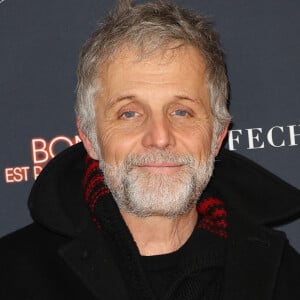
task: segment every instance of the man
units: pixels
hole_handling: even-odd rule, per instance
[[[227,110],[228,84],[222,50],[216,33],[206,19],[163,1],[134,6],[127,1],[119,1],[116,10],[97,30],[83,47],[79,63],[76,111],[79,133],[86,151],[80,145],[69,149],[51,162],[38,179],[31,193],[29,206],[36,223],[3,239],[1,246],[1,299],[114,299],[299,299],[300,257],[288,244],[284,235],[257,224],[263,217],[255,219],[233,205],[234,201],[227,201],[241,185],[232,187],[223,176],[219,183],[211,179],[215,161],[227,132],[230,116]],[[274,188],[276,193],[288,193],[288,210],[300,193],[285,186],[278,180],[269,180],[269,175],[251,168],[251,164],[238,157],[238,162],[246,165],[249,174],[259,181],[263,177],[264,186]],[[224,154],[220,159],[233,165],[236,157]],[[299,204],[289,215],[299,212]],[[225,172],[234,170],[224,166]],[[269,192],[259,191],[265,195]]]

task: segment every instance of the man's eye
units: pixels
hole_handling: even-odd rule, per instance
[[[128,111],[124,112],[121,116],[122,118],[129,119],[137,116],[137,112],[131,111]]]
[[[177,109],[179,110],[175,110],[172,114],[172,115],[179,116],[183,116],[184,117],[188,115],[188,112],[185,110]]]

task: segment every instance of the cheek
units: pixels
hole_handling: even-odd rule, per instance
[[[117,127],[112,124],[110,125],[106,124],[98,128],[98,138],[99,144],[101,151],[103,160],[109,163],[109,162],[113,163],[116,162],[121,161],[131,153],[137,143],[136,142],[137,137],[124,131],[124,129]]]
[[[205,159],[210,155],[211,151],[211,145],[213,132],[212,131],[212,127],[209,123],[205,123],[201,122],[201,123],[189,128],[189,130],[185,130],[185,131],[181,133],[181,137],[182,143],[186,149],[187,150],[191,153],[199,160]]]

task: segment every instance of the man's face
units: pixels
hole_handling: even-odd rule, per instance
[[[190,46],[183,46],[174,50],[158,51],[146,58],[139,59],[136,52],[124,48],[111,63],[107,64],[101,74],[101,94],[96,102],[97,136],[101,154],[100,161],[100,166],[104,171],[106,181],[121,209],[129,211],[141,216],[154,215],[163,215],[172,216],[184,213],[191,208],[206,185],[212,173],[215,150],[222,143],[222,138],[216,139],[212,148],[213,132],[213,121],[206,81],[204,60],[197,50]],[[90,151],[92,156],[96,155]]]

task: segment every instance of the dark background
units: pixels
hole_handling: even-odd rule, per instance
[[[76,80],[75,71],[80,47],[99,21],[111,10],[114,1],[88,0],[25,0],[0,0],[0,90],[2,142],[0,161],[2,176],[0,180],[1,195],[0,204],[0,237],[31,222],[27,207],[27,199],[33,180],[33,170],[35,163],[33,157],[32,139],[39,138],[49,144],[55,137],[60,137],[52,150],[56,153],[68,146],[68,139],[73,139],[76,134],[73,109]],[[225,51],[231,85],[231,112],[233,116],[232,136],[239,136],[239,143],[234,143],[234,150],[252,159],[294,186],[300,188],[299,172],[300,166],[300,104],[299,100],[300,84],[300,2],[296,0],[186,0],[176,2],[194,10],[202,12],[210,16],[220,34]],[[300,221],[295,221],[282,227],[295,247],[300,251]],[[297,135],[293,144],[290,138],[290,131],[293,127]],[[28,167],[27,171],[22,171],[18,176],[16,167]],[[248,136],[251,132],[255,138],[251,147]],[[268,137],[268,132],[273,132],[273,146]]]

